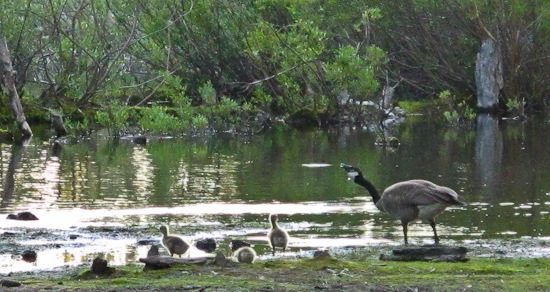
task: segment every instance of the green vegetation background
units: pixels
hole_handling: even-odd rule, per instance
[[[505,83],[502,93],[502,107],[509,112],[524,107],[535,110],[546,109],[550,102],[550,2],[543,0],[520,1],[475,0],[453,1],[410,0],[404,1],[269,0],[241,1],[199,0],[194,1],[46,0],[4,1],[0,14],[0,36],[6,37],[17,74],[17,87],[23,100],[27,118],[36,122],[48,122],[50,108],[62,113],[71,132],[86,132],[98,127],[107,127],[117,134],[132,128],[157,133],[180,133],[201,130],[253,130],[277,119],[289,121],[303,119],[322,124],[334,123],[343,120],[363,122],[371,115],[355,103],[343,106],[341,96],[348,96],[355,101],[378,101],[384,86],[398,84],[396,95],[403,107],[414,107],[416,101],[430,101],[427,107],[442,107],[449,122],[473,117],[475,104],[475,59],[481,40],[494,38],[502,52]],[[4,90],[0,102],[0,130],[14,129],[14,121]]]

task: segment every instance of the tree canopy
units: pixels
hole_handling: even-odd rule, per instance
[[[339,97],[344,93],[356,101],[378,100],[385,84],[401,82],[396,94],[400,100],[417,100],[432,99],[446,91],[457,97],[454,103],[475,106],[475,60],[482,41],[488,38],[495,39],[503,53],[504,86],[502,102],[505,109],[522,100],[529,109],[547,109],[550,103],[550,25],[550,2],[543,0],[520,1],[474,0],[459,1],[409,0],[354,0],[350,1],[318,0],[291,1],[287,0],[232,1],[214,0],[176,1],[64,0],[5,1],[0,13],[0,30],[6,38],[12,54],[18,88],[29,119],[46,120],[49,108],[64,113],[71,129],[88,129],[96,125],[119,131],[132,124],[155,132],[182,131],[189,129],[232,127],[267,117],[288,117],[299,112],[310,112],[317,119],[333,119],[343,111]],[[7,122],[12,120],[6,98],[0,98],[0,120]]]

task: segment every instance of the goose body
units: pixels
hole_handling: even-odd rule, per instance
[[[176,254],[180,257],[188,251],[190,244],[180,237],[176,235],[169,234],[169,229],[167,225],[162,225],[159,229],[163,236],[161,241],[166,250],[173,256]]]
[[[281,247],[284,253],[288,245],[289,236],[287,232],[278,226],[278,214],[272,214],[268,217],[271,224],[271,228],[268,234],[269,243],[272,249],[272,255],[275,255],[275,251],[277,247]]]
[[[234,256],[237,260],[238,262],[243,263],[252,263],[255,261],[256,257],[256,253],[254,249],[250,247],[246,246],[243,246],[238,249],[234,252]]]
[[[341,167],[347,172],[349,179],[366,188],[371,195],[376,206],[379,210],[388,214],[394,219],[401,221],[404,237],[405,244],[408,244],[407,232],[409,223],[418,219],[428,221],[433,229],[435,244],[439,244],[439,239],[436,229],[435,216],[441,213],[449,206],[465,206],[466,204],[460,200],[458,194],[453,190],[447,187],[441,186],[426,180],[422,180],[418,179],[399,182],[392,185],[385,189],[380,196],[375,187],[367,180],[363,176],[362,172],[356,167],[349,165],[341,164]]]

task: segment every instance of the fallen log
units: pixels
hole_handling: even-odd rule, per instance
[[[146,264],[155,266],[164,266],[174,264],[201,264],[205,263],[210,259],[214,259],[211,257],[206,257],[184,258],[177,258],[166,256],[151,256],[144,258],[139,258],[139,261]]]
[[[396,249],[392,250],[392,254],[380,254],[380,260],[391,261],[430,261],[453,262],[465,262],[470,260],[466,256],[468,250],[464,247],[454,247],[432,246],[424,246],[420,247],[409,247]]]

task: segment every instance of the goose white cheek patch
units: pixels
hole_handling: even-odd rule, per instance
[[[348,177],[348,179],[353,180],[355,179],[358,174],[358,172],[354,171],[349,172],[347,173]]]

